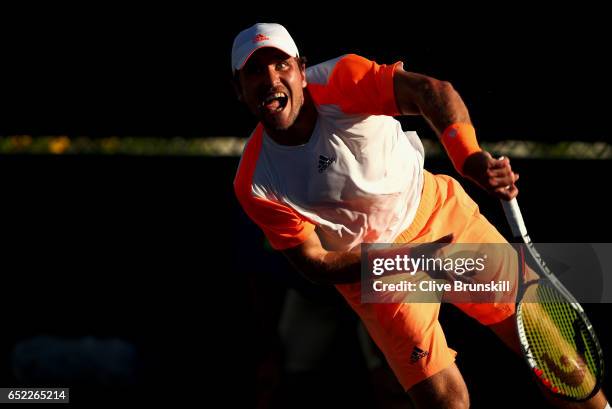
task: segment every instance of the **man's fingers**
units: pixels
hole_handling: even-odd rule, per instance
[[[493,192],[495,196],[501,199],[508,201],[514,198],[518,195],[518,189],[513,183],[512,185],[503,187],[496,188]]]
[[[511,173],[511,175],[502,179],[501,177],[493,187],[498,188],[502,188],[508,191],[512,191],[515,189],[518,191],[517,187],[515,185],[516,183],[519,179],[519,174],[513,173]]]
[[[519,174],[513,172],[508,157],[501,156],[492,163],[487,172],[487,176],[489,177],[489,189],[493,189],[497,193],[496,189],[504,187],[508,190],[510,190],[510,186],[516,183],[519,178]]]
[[[510,187],[511,188],[507,190],[508,200],[510,200],[514,198],[518,195],[519,190],[518,189],[515,185],[513,185]]]
[[[490,177],[502,177],[512,172],[510,168],[502,167],[504,168],[491,168],[487,170],[487,175]]]
[[[516,176],[513,172],[508,173],[510,174],[505,174],[501,176],[497,177],[491,177],[487,180],[489,185],[488,188],[490,190],[500,187],[507,187],[512,184],[515,183],[518,178]]]
[[[501,169],[510,167],[510,160],[507,158],[502,156],[498,159],[493,159],[491,160],[489,168],[492,169]]]

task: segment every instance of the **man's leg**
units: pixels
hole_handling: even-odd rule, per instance
[[[468,402],[465,384],[454,363],[456,353],[448,347],[438,316],[440,303],[394,303],[384,304],[360,303],[360,284],[336,286],[360,317],[372,339],[384,355],[404,391],[408,391],[419,408],[466,408]],[[446,402],[446,405],[432,406],[432,402]]]
[[[469,397],[466,385],[460,372],[454,362],[451,366],[424,380],[413,386],[408,392],[416,408],[464,409],[469,407]]]

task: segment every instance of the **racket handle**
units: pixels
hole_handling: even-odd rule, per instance
[[[513,236],[520,238],[528,238],[527,228],[526,227],[516,198],[509,201],[501,200],[505,215],[508,222],[511,228]]]

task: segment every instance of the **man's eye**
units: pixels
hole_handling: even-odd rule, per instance
[[[245,65],[245,72],[250,75],[252,75],[260,73],[263,70],[257,65],[255,64]]]
[[[277,63],[277,69],[285,69],[289,67],[289,66],[288,62],[284,61]]]

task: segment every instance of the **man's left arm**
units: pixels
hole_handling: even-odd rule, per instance
[[[459,173],[468,178],[490,193],[504,200],[509,200],[515,197],[518,193],[515,183],[519,176],[512,171],[509,160],[505,158],[495,159],[487,152],[482,150],[478,145],[467,107],[458,93],[450,83],[420,74],[406,71],[400,66],[396,67],[393,79],[396,102],[400,112],[405,115],[419,115],[423,116],[439,137]]]

